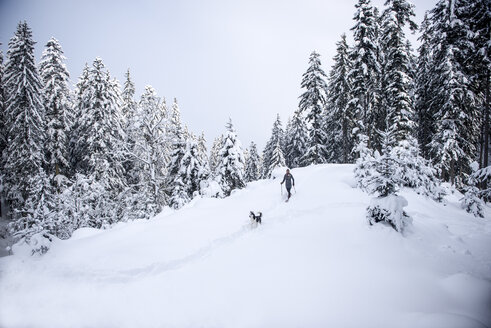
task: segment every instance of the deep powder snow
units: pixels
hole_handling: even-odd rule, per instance
[[[371,197],[356,189],[351,165],[319,165],[292,170],[298,191],[287,204],[278,179],[254,182],[225,199],[196,199],[179,211],[167,210],[151,220],[122,223],[109,230],[79,229],[68,241],[55,241],[48,253],[41,257],[31,257],[18,249],[16,255],[0,258],[0,327],[334,327],[403,327],[454,328],[491,327],[491,220],[489,207],[484,219],[476,218],[460,209],[457,194],[447,196],[447,206],[407,191],[401,193],[410,203],[405,209],[414,221],[404,236],[381,223],[370,227],[364,216]],[[263,224],[255,229],[251,226],[248,216],[250,210],[263,212]]]

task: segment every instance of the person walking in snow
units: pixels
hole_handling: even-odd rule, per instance
[[[288,193],[288,197],[286,201],[288,201],[291,196],[291,192],[292,184],[292,182],[294,187],[295,185],[294,179],[289,169],[287,169],[283,181],[279,184],[284,184],[282,183],[286,182],[286,189]]]

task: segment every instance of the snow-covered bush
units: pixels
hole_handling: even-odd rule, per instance
[[[271,179],[278,179],[281,181],[286,173],[286,170],[289,168],[282,166],[284,167],[278,167],[274,169],[271,173]]]
[[[358,143],[353,151],[359,154],[354,171],[357,184],[359,188],[370,193],[368,189],[370,180],[374,173],[375,157],[379,157],[378,152],[374,153],[367,145],[368,141],[368,137],[362,134],[358,134]]]
[[[405,212],[403,208],[409,204],[404,197],[393,194],[388,196],[372,198],[369,206],[367,209],[367,218],[370,225],[380,222],[386,222],[398,232],[402,232],[411,224],[412,220]]]
[[[382,139],[382,155],[377,157],[374,161],[373,169],[370,175],[367,179],[367,185],[366,189],[371,193],[377,193],[378,197],[372,199],[370,206],[367,209],[367,218],[370,225],[379,222],[386,222],[398,232],[403,232],[406,227],[412,222],[410,217],[404,212],[403,207],[407,206],[407,201],[403,197],[396,194],[401,184],[401,178],[397,174],[398,162],[393,153],[394,135],[389,131],[381,133]]]
[[[21,239],[11,247],[13,254],[36,255],[42,255],[48,252],[51,246],[51,244],[55,239],[56,237],[46,232],[40,232],[31,236],[27,236]]]
[[[467,212],[472,214],[477,217],[484,217],[484,204],[483,200],[479,198],[480,194],[480,190],[476,186],[477,182],[476,178],[478,170],[478,164],[474,162],[470,165],[474,172],[469,177],[467,186],[464,188],[465,192],[464,196],[461,201],[461,207],[467,211]]]

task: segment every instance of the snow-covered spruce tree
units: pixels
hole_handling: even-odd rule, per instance
[[[183,130],[180,124],[175,125],[173,132],[174,138],[170,157],[171,159],[168,170],[166,180],[166,190],[169,206],[177,210],[190,201],[186,184],[183,178],[183,173],[181,170],[183,166],[182,162],[185,155],[186,155],[187,141],[184,136]]]
[[[4,78],[6,96],[4,116],[5,131],[8,135],[6,147],[3,152],[4,160],[4,184],[7,194],[7,198],[12,201],[13,209],[17,214],[15,218],[21,218],[26,200],[33,196],[33,191],[30,185],[42,171],[44,162],[45,122],[45,111],[42,99],[42,83],[37,71],[34,58],[34,43],[31,30],[25,22],[20,22],[14,36],[10,39]]]
[[[204,132],[202,132],[197,141],[198,145],[198,159],[200,164],[201,162],[201,169],[202,171],[200,179],[204,180],[206,176],[206,178],[207,178],[211,176],[211,172],[206,144],[206,140],[204,134]]]
[[[291,127],[286,131],[285,136],[285,159],[289,159],[286,163],[288,167],[293,168],[299,167],[302,163],[301,160],[304,155],[307,148],[308,139],[308,135],[307,128],[301,113],[298,109],[295,112],[291,121]]]
[[[472,214],[477,217],[484,217],[484,209],[485,205],[481,198],[479,198],[480,194],[479,188],[477,187],[478,181],[475,174],[478,169],[479,164],[475,162],[471,164],[473,174],[469,175],[467,186],[464,188],[465,192],[464,196],[461,201],[461,207],[467,211],[467,212]]]
[[[410,75],[410,55],[407,51],[407,41],[403,30],[406,24],[409,24],[410,28],[415,28],[416,24],[410,18],[414,16],[413,5],[408,4],[406,0],[389,0],[385,2],[390,6],[385,11],[383,15],[382,38],[381,43],[384,50],[384,63],[385,69],[383,77],[385,89],[383,94],[387,108],[387,119],[391,129],[395,134],[396,143],[406,139],[413,134],[416,126],[414,121],[415,117],[413,103],[410,94],[412,82]]]
[[[64,63],[65,58],[61,47],[59,43],[55,38],[51,38],[46,45],[39,65],[40,69],[40,74],[44,85],[43,92],[43,96],[46,114],[46,125],[47,137],[45,142],[47,171],[48,176],[67,175],[69,166],[68,141],[68,135],[74,118],[72,113],[70,96],[68,84],[69,80],[69,74]]]
[[[274,150],[277,144],[280,144],[280,148],[284,143],[284,138],[285,132],[284,132],[279,114],[277,114],[277,117],[273,125],[271,137],[267,143],[263,152],[263,157],[264,163],[263,167],[262,178],[269,178],[271,173],[270,169],[271,167],[271,162]]]
[[[234,189],[240,189],[245,187],[244,174],[244,158],[241,144],[233,127],[231,119],[226,126],[227,130],[225,134],[222,147],[219,153],[220,159],[217,169],[217,179],[223,191],[223,196],[229,196]]]
[[[378,56],[377,33],[378,28],[377,23],[378,21],[375,9],[371,4],[370,0],[359,0],[355,6],[357,10],[354,17],[355,25],[352,29],[354,42],[350,52],[351,69],[348,75],[352,88],[348,104],[349,108],[348,111],[355,114],[357,122],[357,129],[355,129],[353,139],[358,140],[358,133],[368,136],[368,147],[373,148],[379,144],[376,129],[378,122],[385,120],[385,113],[379,111],[381,108],[378,104],[380,100],[379,89],[379,77],[381,69]]]
[[[473,50],[470,55],[472,59],[472,65],[466,65],[470,70],[470,74],[476,82],[476,87],[475,91],[478,95],[481,118],[481,133],[479,149],[479,166],[480,170],[485,170],[491,164],[489,160],[489,149],[491,133],[490,127],[491,101],[491,43],[489,42],[491,31],[491,26],[489,22],[491,19],[491,3],[487,0],[479,0],[473,1],[467,0],[465,5],[466,11],[466,17],[470,22],[473,34],[470,40]],[[485,179],[479,181],[479,187],[484,191],[491,188],[489,179]],[[486,197],[487,201],[491,200],[491,197]]]
[[[168,129],[169,137],[171,144],[180,140],[180,138],[186,138],[187,133],[186,128],[182,126],[179,106],[176,98],[174,98],[173,104],[169,114],[169,120],[168,118],[169,124]]]
[[[351,98],[350,93],[352,88],[348,74],[351,68],[351,64],[349,56],[349,48],[346,41],[346,36],[344,33],[337,45],[337,52],[334,58],[334,64],[330,72],[328,84],[328,93],[327,100],[328,104],[327,123],[327,129],[328,151],[330,155],[330,161],[340,163],[353,163],[353,152],[355,141],[353,137],[353,130],[357,125],[353,107],[348,105]]]
[[[276,168],[285,167],[286,165],[283,153],[281,149],[281,145],[278,141],[275,147],[274,147],[272,156],[270,161],[270,165],[269,172],[273,173],[273,172]]]
[[[89,107],[88,98],[88,93],[90,69],[87,63],[86,63],[75,87],[73,108],[74,120],[69,139],[70,166],[71,170],[71,175],[74,175],[78,168],[84,154],[80,143],[79,136],[83,133],[81,124],[83,123],[82,116],[86,115],[87,108]]]
[[[473,184],[475,180],[481,187],[481,189],[479,192],[479,197],[487,202],[491,202],[491,165],[484,168],[480,169],[479,169],[472,174],[470,178],[474,180],[472,180]]]
[[[417,120],[417,138],[422,151],[422,155],[426,158],[429,158],[430,152],[430,146],[431,139],[435,132],[435,117],[436,109],[432,101],[433,94],[432,91],[436,82],[432,78],[434,75],[433,57],[431,47],[431,41],[432,37],[430,27],[430,21],[426,12],[423,21],[420,27],[420,36],[418,40],[422,43],[418,49],[419,53],[417,61],[416,77],[415,104],[415,108]]]
[[[51,241],[52,235],[61,235],[60,230],[63,228],[59,221],[61,218],[52,209],[56,207],[54,203],[56,195],[48,177],[42,168],[38,173],[34,175],[26,177],[29,190],[29,195],[26,199],[21,210],[17,213],[19,218],[9,224],[10,230],[18,243],[25,243],[31,246],[34,253],[38,253],[42,254],[47,252],[49,248],[49,242],[45,241]],[[40,238],[42,241],[37,238],[31,240],[35,234],[41,234]]]
[[[105,203],[97,218],[90,218],[95,222],[83,223],[89,226],[101,227],[118,221],[122,215],[122,203],[121,198],[126,187],[125,175],[123,166],[124,154],[122,147],[125,137],[123,130],[123,120],[120,105],[121,104],[119,86],[116,81],[112,80],[100,58],[96,58],[90,71],[88,84],[81,95],[82,103],[77,105],[80,111],[76,134],[78,137],[76,145],[76,153],[81,154],[81,159],[76,168],[81,173],[102,185],[105,192],[99,197],[99,203]]]
[[[369,183],[372,178],[374,174],[375,159],[373,150],[368,147],[368,137],[362,134],[357,134],[358,141],[353,151],[357,157],[356,164],[354,171],[357,184],[359,188],[365,191],[370,192],[369,187]]]
[[[201,190],[202,182],[204,182],[208,179],[209,175],[206,165],[200,152],[200,147],[197,141],[190,137],[186,142],[186,146],[184,155],[181,161],[181,167],[179,172],[188,198],[191,199],[196,195],[200,194]]]
[[[307,146],[307,150],[302,159],[303,165],[326,163],[328,155],[326,149],[327,138],[324,127],[326,98],[327,86],[325,81],[326,75],[321,67],[320,56],[315,51],[311,53],[309,60],[309,67],[303,75],[301,86],[305,91],[300,97],[299,108],[302,113],[306,113],[306,117],[309,124],[309,137]]]
[[[382,148],[382,155],[375,159],[374,171],[368,186],[369,190],[377,194],[377,197],[372,199],[367,210],[367,218],[370,225],[380,222],[384,222],[388,224],[396,230],[402,233],[411,224],[412,220],[405,212],[403,208],[408,204],[405,198],[396,194],[400,184],[400,179],[397,174],[397,159],[392,157],[392,146],[395,142],[395,137],[392,131],[381,132]]]
[[[220,150],[222,147],[224,138],[223,135],[218,136],[220,137],[215,138],[210,151],[209,162],[210,170],[212,175],[216,177],[216,170],[218,166],[220,159],[219,154]]]
[[[409,135],[406,139],[399,141],[392,150],[392,157],[396,159],[396,174],[400,180],[400,185],[406,187],[414,189],[418,193],[430,197],[440,203],[445,195],[445,191],[441,186],[441,182],[438,177],[436,170],[429,161],[421,156],[419,146],[417,140],[413,136]]]
[[[246,182],[250,182],[258,180],[260,177],[260,161],[259,156],[255,142],[251,142],[249,149],[249,156],[247,157],[245,169],[245,174],[244,179]]]
[[[126,139],[124,145],[129,151],[135,147],[135,141],[139,132],[139,125],[137,113],[137,103],[134,98],[135,96],[135,86],[133,81],[132,81],[129,69],[125,72],[125,80],[121,96],[122,103],[121,106],[121,112],[124,122],[124,128]],[[137,177],[135,177],[135,158],[132,156],[127,156],[123,163],[126,174],[126,179],[129,184],[133,184],[137,183]]]
[[[433,36],[435,76],[438,86],[432,98],[439,111],[435,114],[436,122],[436,132],[431,141],[432,156],[443,180],[448,181],[457,186],[462,186],[470,171],[470,163],[474,160],[480,129],[480,120],[481,116],[477,110],[478,99],[472,89],[472,79],[466,67],[466,58],[470,55],[468,45],[468,38],[471,33],[469,23],[464,17],[465,2],[461,1],[449,0],[440,0],[431,12]]]
[[[4,85],[4,68],[3,57],[3,53],[0,49],[0,172],[3,172],[3,161],[2,157],[3,151],[6,147],[7,133],[5,125],[4,116],[5,108]],[[0,174],[0,180],[2,175]],[[0,190],[0,196],[2,193]]]
[[[167,164],[165,160],[166,142],[165,125],[166,123],[164,114],[161,110],[161,101],[154,89],[150,86],[146,86],[144,94],[142,95],[137,108],[133,128],[134,129],[133,142],[125,146],[132,146],[132,148],[127,150],[128,157],[133,159],[133,172],[130,174],[135,181],[132,186],[132,193],[130,201],[133,208],[144,207],[134,213],[139,216],[133,218],[142,218],[140,214],[144,214],[144,218],[152,217],[161,211],[166,203],[165,196],[165,168]]]

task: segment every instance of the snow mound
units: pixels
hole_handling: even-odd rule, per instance
[[[491,263],[491,224],[489,207],[485,208],[485,218],[477,218],[461,209],[458,195],[447,195],[446,205],[402,189],[398,203],[413,220],[411,229],[404,235],[383,224],[368,225],[365,216],[372,197],[353,187],[353,165],[318,165],[305,168],[297,168],[293,171],[298,192],[292,196],[294,201],[285,204],[277,180],[263,180],[251,183],[224,199],[198,197],[178,211],[167,210],[152,219],[120,224],[111,229],[96,232],[91,229],[80,229],[70,240],[56,240],[44,256],[11,256],[0,258],[0,328],[30,327],[362,327],[419,328],[490,327]],[[252,229],[249,216],[251,210],[263,212],[262,224]]]

